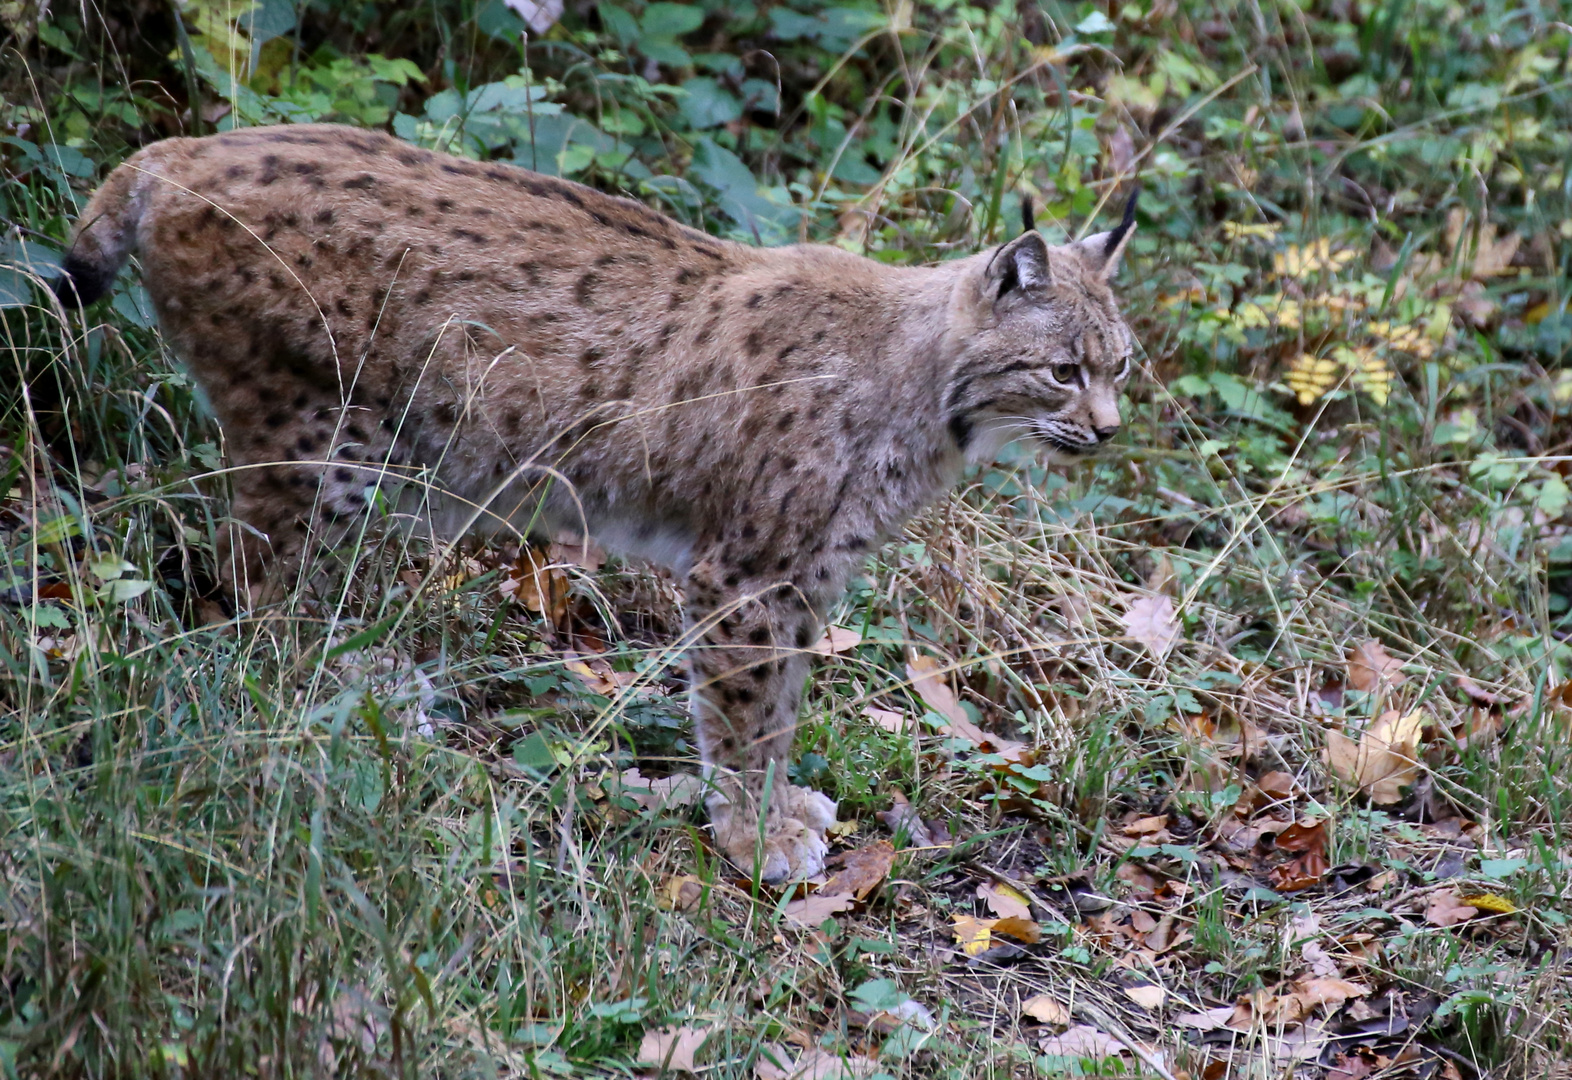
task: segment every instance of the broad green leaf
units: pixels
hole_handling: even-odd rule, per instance
[[[741,104],[734,94],[721,85],[717,79],[705,75],[688,79],[682,84],[685,94],[680,104],[680,112],[692,128],[700,130],[727,124],[739,118],[742,111]]]
[[[690,5],[662,2],[649,4],[640,20],[640,28],[643,34],[650,37],[675,38],[699,29],[704,20],[704,12],[699,8]]]

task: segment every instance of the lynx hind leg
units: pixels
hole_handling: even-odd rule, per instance
[[[716,789],[708,802],[718,846],[741,868],[757,868],[761,880],[775,882],[820,874],[828,848],[825,831],[835,822],[835,803],[823,794],[789,784],[787,769],[809,663],[806,647],[818,635],[818,617],[797,591],[767,583],[746,583],[707,559],[690,570],[688,592],[691,624],[704,628],[692,652],[693,706],[704,769]]]
[[[352,435],[340,418],[321,408],[260,438],[255,436],[240,455],[249,460],[234,471],[232,519],[220,534],[218,555],[220,578],[239,600],[256,607],[279,601],[301,582],[302,569],[310,571],[317,552],[338,545],[365,523],[370,506],[369,491],[389,484],[387,439],[365,438],[365,421],[355,422]]]

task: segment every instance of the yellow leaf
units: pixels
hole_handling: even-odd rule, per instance
[[[1282,227],[1280,223],[1249,223],[1223,222],[1224,237],[1231,240],[1243,238],[1256,238],[1269,240],[1275,237]]]
[[[985,920],[970,915],[952,915],[953,926],[952,931],[963,952],[969,956],[978,956],[990,948],[993,920]]]
[[[1301,405],[1307,406],[1312,404],[1336,385],[1338,381],[1339,366],[1336,361],[1304,353],[1293,361],[1286,375],[1286,382]]]
[[[1307,245],[1290,247],[1274,257],[1274,269],[1278,275],[1298,280],[1319,272],[1339,270],[1357,258],[1357,252],[1350,250],[1333,251],[1329,238],[1322,238]]]
[[[1487,893],[1462,896],[1463,903],[1480,911],[1496,914],[1513,914],[1520,909],[1510,900],[1497,894]]]
[[[1340,345],[1333,348],[1333,355],[1349,372],[1351,381],[1356,388],[1362,391],[1378,405],[1384,405],[1388,399],[1391,385],[1395,380],[1395,374],[1383,359],[1372,348],[1364,346],[1354,347]]]

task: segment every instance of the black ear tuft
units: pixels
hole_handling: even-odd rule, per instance
[[[1111,259],[1119,249],[1135,222],[1135,212],[1141,188],[1137,185],[1127,200],[1120,225],[1107,234],[1103,255],[1105,260]]]
[[[1032,195],[1025,195],[1022,200],[1021,208],[1023,232],[1032,232],[1036,231],[1034,201]]]

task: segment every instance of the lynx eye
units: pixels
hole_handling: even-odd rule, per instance
[[[1122,367],[1115,381],[1121,381],[1127,378],[1131,371],[1131,360],[1128,356],[1124,358]]]
[[[1079,385],[1080,364],[1066,362],[1054,364],[1051,369],[1051,374],[1058,383],[1065,385]]]

